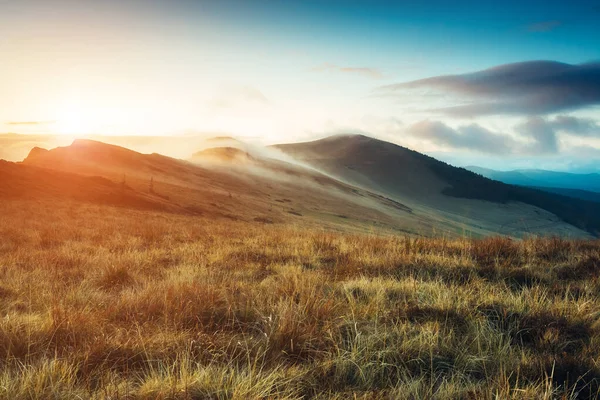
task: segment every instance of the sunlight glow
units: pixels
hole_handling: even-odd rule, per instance
[[[97,127],[97,118],[88,108],[84,107],[78,102],[68,102],[59,109],[57,117],[56,133],[63,135],[84,135],[94,133]]]
[[[100,103],[96,103],[89,99],[83,101],[79,99],[62,102],[55,112],[55,116],[56,123],[52,128],[53,133],[60,135],[69,135],[82,136],[95,134],[112,135],[118,135],[126,133],[131,127],[131,121],[132,117],[126,109],[115,107],[108,107],[104,106]]]

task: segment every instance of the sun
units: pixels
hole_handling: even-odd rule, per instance
[[[56,127],[57,134],[72,135],[85,135],[93,133],[95,131],[97,124],[97,119],[89,109],[78,104],[70,104],[63,107],[59,112]]]

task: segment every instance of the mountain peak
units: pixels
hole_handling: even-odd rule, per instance
[[[89,139],[75,139],[70,146],[68,146],[65,148],[76,149],[95,150],[114,151],[140,154],[137,152],[124,147],[103,142]]]
[[[28,155],[23,161],[23,163],[50,168],[57,165],[61,165],[63,169],[69,170],[69,172],[76,172],[69,169],[67,165],[75,165],[80,162],[84,164],[96,163],[100,165],[130,164],[139,162],[143,156],[142,154],[126,148],[93,140],[85,139],[76,139],[69,145],[48,150],[37,147],[33,148]]]
[[[28,155],[25,160],[28,160],[40,157],[42,157],[47,154],[49,150],[39,147],[36,146],[31,149]]]
[[[76,147],[80,146],[84,146],[103,145],[107,145],[106,143],[89,139],[85,139],[77,138],[79,139],[74,139],[71,145]]]

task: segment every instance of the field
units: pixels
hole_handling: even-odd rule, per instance
[[[65,202],[59,203],[3,200],[0,222],[0,398],[11,399],[108,399],[385,398],[544,399],[597,398],[600,391],[600,241],[569,241],[558,239],[454,239],[342,234],[285,224],[253,223]]]

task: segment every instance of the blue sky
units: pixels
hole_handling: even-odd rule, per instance
[[[600,83],[597,65],[582,67],[600,59],[600,4],[590,1],[449,2],[445,1],[263,1],[135,0],[94,2],[90,0],[0,0],[0,59],[0,91],[5,94],[0,101],[0,131],[24,133],[143,135],[172,135],[213,132],[226,133],[265,143],[305,140],[341,132],[361,132],[407,146],[462,165],[476,163],[495,168],[536,167],[564,169],[595,169],[595,155],[600,159],[599,103]],[[499,77],[486,71],[483,86],[458,84],[481,75],[463,75],[514,62],[518,80],[507,90],[487,90]],[[486,104],[486,113],[453,114],[439,111],[454,107],[478,107]],[[538,72],[551,73],[549,85],[530,86]],[[556,61],[569,67],[555,71],[551,64],[515,64],[539,60]],[[572,102],[545,105],[548,97],[575,98]],[[433,78],[447,75],[455,76],[441,84]],[[488,143],[501,143],[498,153]],[[522,74],[527,74],[527,85],[521,85]],[[426,79],[425,84],[404,85]]]

